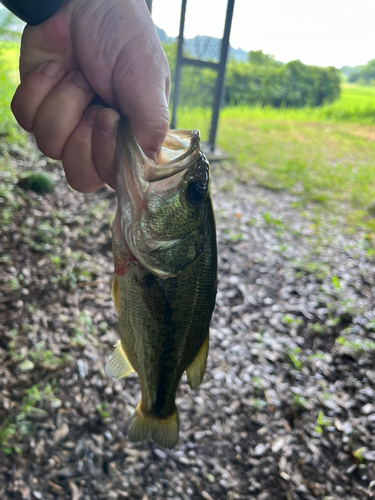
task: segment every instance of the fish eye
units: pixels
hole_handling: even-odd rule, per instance
[[[207,183],[199,179],[198,180],[194,180],[190,181],[186,188],[186,196],[187,200],[191,203],[197,203],[203,200],[205,197],[207,193]]]

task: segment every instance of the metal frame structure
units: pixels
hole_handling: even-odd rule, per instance
[[[208,143],[211,152],[214,152],[220,110],[224,95],[224,83],[227,59],[229,47],[229,40],[235,0],[228,0],[226,14],[224,30],[221,46],[220,59],[218,63],[183,57],[184,30],[187,0],[182,0],[179,35],[178,40],[176,67],[174,82],[174,90],[172,108],[171,128],[176,128],[176,116],[178,105],[181,77],[181,69],[183,65],[189,65],[201,68],[209,68],[217,71],[218,75],[217,77],[214,98],[212,108],[212,117]]]

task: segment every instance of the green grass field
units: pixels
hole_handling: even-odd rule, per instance
[[[353,228],[363,224],[368,227],[375,227],[374,220],[370,217],[375,211],[375,88],[343,85],[341,98],[334,103],[320,108],[289,109],[234,107],[223,108],[220,118],[218,141],[219,148],[230,154],[235,161],[236,167],[234,177],[245,180],[253,179],[260,184],[271,189],[286,189],[300,196],[301,200],[305,202],[311,201],[319,203],[321,207],[331,211],[344,209],[341,202],[347,202],[346,211],[348,224]],[[196,110],[195,117],[191,111],[181,109],[179,116],[179,128],[194,128],[194,121],[204,121],[208,110]]]
[[[218,146],[232,156],[236,167],[234,177],[238,179],[253,179],[260,184],[272,189],[286,189],[299,195],[303,201],[313,201],[333,207],[343,207],[339,202],[347,202],[348,221],[355,225],[364,221],[368,225],[373,225],[370,215],[375,213],[375,87],[366,87],[343,85],[341,98],[334,103],[320,108],[288,109],[231,107],[222,109],[219,126]],[[18,43],[1,42],[0,47],[0,132],[15,130],[9,107],[10,99],[18,81]],[[178,128],[198,128],[209,121],[209,109],[185,109],[181,107],[178,114]],[[207,135],[208,130],[203,130],[203,135]]]

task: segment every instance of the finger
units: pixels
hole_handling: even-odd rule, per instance
[[[29,132],[32,130],[35,116],[41,104],[52,90],[62,81],[65,76],[65,72],[64,67],[60,61],[56,60],[52,60],[43,64],[29,75],[18,87],[12,101],[11,108],[14,115],[20,126]]]
[[[63,151],[62,160],[66,178],[73,189],[85,193],[93,192],[103,187],[105,183],[101,178],[97,170],[93,159],[92,148],[92,142],[93,130],[96,119],[99,112],[102,108],[99,106],[90,106],[84,115],[82,119],[69,138]]]
[[[129,69],[129,62],[120,58],[113,75],[114,87],[119,107],[121,113],[129,118],[132,130],[145,154],[152,159],[156,161],[156,155],[160,150],[169,126],[169,111],[168,107],[169,91],[169,73],[168,64],[161,48],[159,54],[154,54],[160,50],[156,44],[154,53],[144,53],[134,61]],[[155,65],[155,58],[160,62]]]
[[[77,70],[69,75],[55,88],[50,92],[40,106],[35,117],[32,130],[39,148],[46,156],[55,159],[61,159],[64,147],[72,133],[78,125],[94,94],[94,93],[81,71]]]
[[[93,143],[92,148],[94,161],[98,172],[102,180],[109,184],[114,190],[116,186],[115,177],[115,164],[116,142],[117,124],[120,118],[119,114],[111,108],[105,108],[100,110],[97,116],[93,133]]]

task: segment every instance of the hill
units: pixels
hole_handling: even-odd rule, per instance
[[[199,35],[191,39],[186,39],[185,44],[185,50],[189,55],[189,57],[198,59],[218,61],[220,57],[221,39],[208,36],[203,36]],[[236,49],[230,46],[229,49],[229,58],[239,62],[248,62],[248,52],[247,52],[240,48]],[[177,38],[169,37],[164,30],[156,26],[157,33],[161,42],[167,44],[171,44],[177,41]]]

